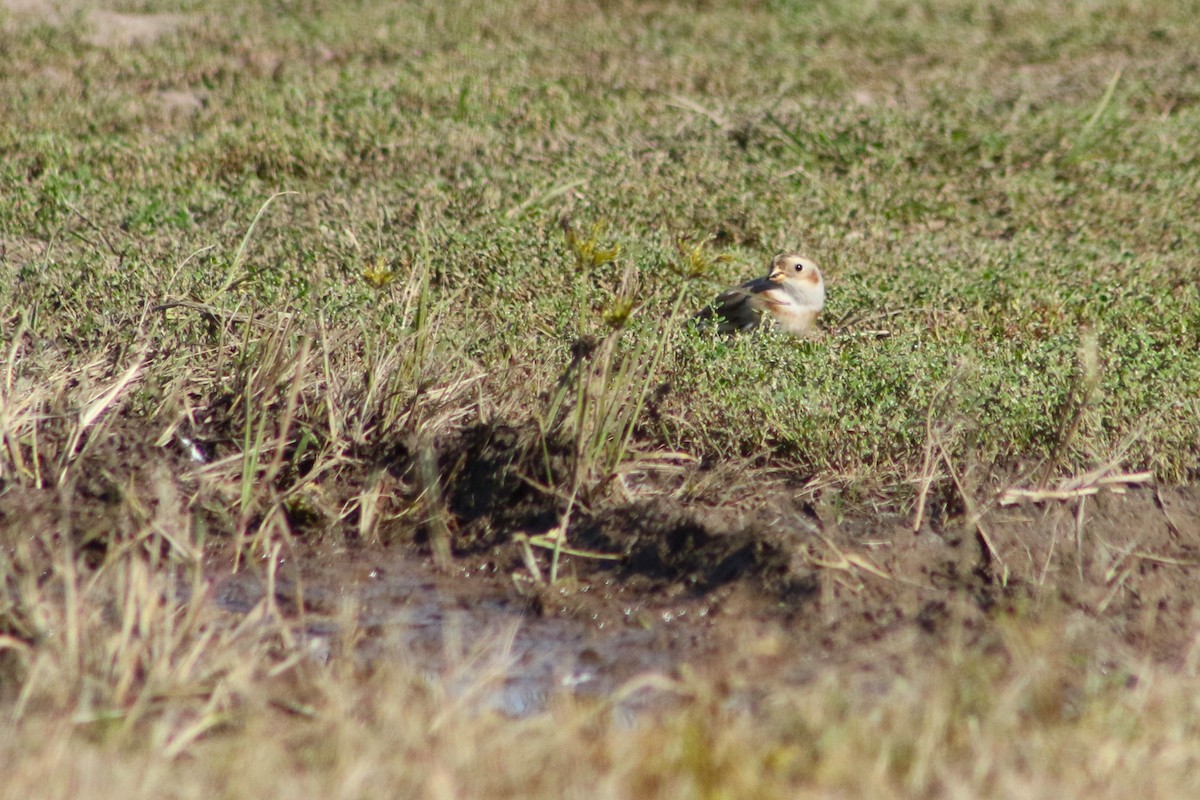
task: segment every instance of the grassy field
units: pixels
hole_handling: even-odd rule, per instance
[[[267,571],[296,540],[410,548],[446,566],[456,553],[511,544],[520,524],[470,531],[462,520],[508,482],[483,475],[505,436],[516,442],[502,459],[553,513],[532,534],[564,529],[637,491],[635,475],[670,482],[680,503],[716,508],[753,495],[766,480],[845,518],[925,513],[949,527],[1014,483],[1047,490],[1082,476],[1149,472],[1164,491],[1200,479],[1200,2],[1157,0],[683,3],[206,1],[93,5],[0,2],[0,571],[0,711],[12,720],[0,737],[1,796],[700,796],[1191,796],[1200,782],[1195,643],[1167,655],[1123,638],[1119,670],[1104,671],[1067,598],[1039,580],[1032,605],[930,654],[917,642],[888,691],[865,695],[838,669],[749,713],[724,702],[729,675],[672,675],[681,707],[631,723],[571,697],[519,721],[479,714],[417,668],[367,669],[350,656],[314,665],[278,607],[231,620],[202,601],[214,549]],[[820,337],[802,342],[766,333],[727,338],[687,323],[718,291],[759,273],[783,249],[806,252],[823,266],[829,296]],[[1187,593],[1195,543],[1186,558],[1143,557]],[[1170,526],[1193,532],[1200,508]],[[1114,558],[1101,597],[1126,563]]]

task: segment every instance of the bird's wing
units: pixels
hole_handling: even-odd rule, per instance
[[[761,320],[762,313],[777,302],[771,297],[771,291],[779,287],[765,278],[758,278],[747,282],[718,296],[712,305],[701,310],[697,318],[703,320],[719,319],[718,330],[723,333],[748,330],[757,326]]]

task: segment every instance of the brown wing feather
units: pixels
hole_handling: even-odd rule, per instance
[[[722,333],[728,333],[753,329],[760,324],[763,312],[772,302],[763,294],[779,286],[765,278],[759,278],[747,282],[718,296],[711,305],[701,310],[696,316],[697,320],[706,321],[717,319],[718,330]]]

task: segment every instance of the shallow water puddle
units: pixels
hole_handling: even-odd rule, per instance
[[[586,605],[606,609],[608,614],[587,611],[564,591],[562,602],[572,610],[551,609],[539,614],[509,585],[490,574],[482,576],[466,568],[453,575],[441,574],[426,562],[401,554],[374,552],[367,556],[304,557],[301,579],[276,577],[275,599],[285,616],[295,620],[315,659],[324,660],[350,639],[358,656],[369,663],[392,660],[410,665],[444,681],[454,693],[487,709],[517,716],[543,710],[553,695],[564,692],[584,697],[609,697],[640,676],[669,674],[679,665],[703,655],[706,607],[696,602],[651,609],[642,604],[624,605],[616,595]],[[250,569],[213,576],[212,598],[221,609],[237,614],[247,614],[265,598],[267,582],[259,570]],[[657,702],[643,690],[621,700],[620,705],[631,709]],[[285,563],[279,575],[289,572]]]

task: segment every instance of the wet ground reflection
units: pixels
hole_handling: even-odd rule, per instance
[[[517,716],[543,711],[554,695],[566,692],[578,697],[607,698],[622,689],[619,709],[628,712],[669,700],[670,693],[653,689],[670,685],[665,676],[704,651],[704,608],[680,602],[664,609],[622,604],[615,596],[599,604],[613,613],[597,614],[575,609],[573,613],[536,613],[515,589],[506,590],[494,576],[483,579],[467,570],[446,576],[411,556],[377,551],[365,563],[348,557],[297,559],[306,566],[301,577],[286,577],[286,564],[275,581],[275,601],[284,614],[295,620],[315,659],[324,660],[351,639],[356,656],[371,664],[384,660],[403,663],[442,681],[452,692],[486,709]],[[268,580],[254,568],[213,576],[213,599],[221,609],[236,614],[247,614],[265,600]],[[644,690],[629,691],[636,684]]]

